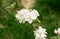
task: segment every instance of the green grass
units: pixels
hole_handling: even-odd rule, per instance
[[[4,26],[6,28],[0,28],[0,39],[34,39],[34,33],[33,29],[31,25],[27,23],[23,24],[21,24],[16,20],[15,15],[17,12],[15,11],[22,9],[23,8],[20,3],[16,0],[17,1],[11,0],[4,0],[0,1],[0,24]],[[39,11],[40,16],[38,17],[41,22],[42,27],[46,28],[48,33],[47,36],[50,37],[55,36],[54,31],[54,29],[58,29],[56,28],[60,27],[60,10],[59,12],[60,8],[60,0],[52,0],[54,1],[50,0],[36,0],[36,4],[35,5],[32,9],[35,9]],[[9,6],[13,3],[16,2],[14,3],[16,3],[14,8],[12,7],[7,9],[5,8]]]

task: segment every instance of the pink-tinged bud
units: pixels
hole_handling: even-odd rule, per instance
[[[55,28],[54,33],[60,35],[60,28],[59,28],[56,30]]]

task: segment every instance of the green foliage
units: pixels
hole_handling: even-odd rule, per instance
[[[3,1],[0,0],[0,24],[4,26],[6,28],[0,28],[0,39],[34,39],[34,33],[33,28],[30,24],[26,23],[25,24],[21,24],[16,20],[15,15],[17,12],[17,10],[19,10],[23,8],[21,5],[21,4],[19,0],[1,0]],[[42,27],[46,28],[48,33],[48,35],[47,33],[48,37],[50,37],[55,36],[54,31],[54,29],[58,28],[59,26],[60,28],[60,10],[59,12],[60,8],[60,0],[36,0],[36,3],[34,7],[32,8],[38,10],[40,14],[40,16],[38,17],[41,22]],[[13,6],[11,6],[12,3],[13,4],[15,5]],[[11,8],[6,8],[9,7]],[[14,3],[15,3],[16,4],[14,4]]]
[[[60,22],[59,24],[60,20],[60,13],[59,9],[60,5],[58,4],[60,4],[59,0],[37,0],[37,3],[36,3],[34,8],[38,10],[40,13],[40,17],[39,18],[41,21],[41,25],[45,28],[46,28],[48,33],[48,37],[56,35],[54,33],[54,29],[58,28],[59,26],[60,28]],[[58,7],[57,8],[57,6],[58,6]]]

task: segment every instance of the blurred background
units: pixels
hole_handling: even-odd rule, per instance
[[[50,38],[57,35],[55,34],[54,33],[54,29],[60,28],[60,0],[29,0],[31,1],[27,0],[29,1],[23,0],[0,0],[0,39],[34,39],[35,38],[34,35],[33,29],[31,25],[27,23],[21,24],[17,21],[19,20],[16,20],[15,15],[17,12],[17,11],[22,9],[26,8],[30,9],[29,8],[38,10],[38,11],[40,15],[39,17],[38,17],[41,22],[41,26],[47,29],[48,35],[47,33],[47,38],[50,39],[52,39]]]

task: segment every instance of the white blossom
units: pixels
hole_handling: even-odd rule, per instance
[[[37,10],[32,10],[31,15],[32,19],[36,19],[37,17],[38,15],[39,17],[39,14]]]
[[[46,29],[45,29],[41,27],[38,28],[40,29],[37,29],[34,31],[35,39],[44,39],[48,36],[45,35],[47,34]]]
[[[55,28],[54,33],[60,35],[60,28],[59,28],[56,30]]]
[[[19,11],[18,10],[16,16],[15,16],[19,21],[21,23],[25,23],[26,21],[31,24],[33,21],[33,20],[38,19],[36,18],[40,15],[39,14],[37,10],[33,10],[31,11],[27,9],[23,9]]]

